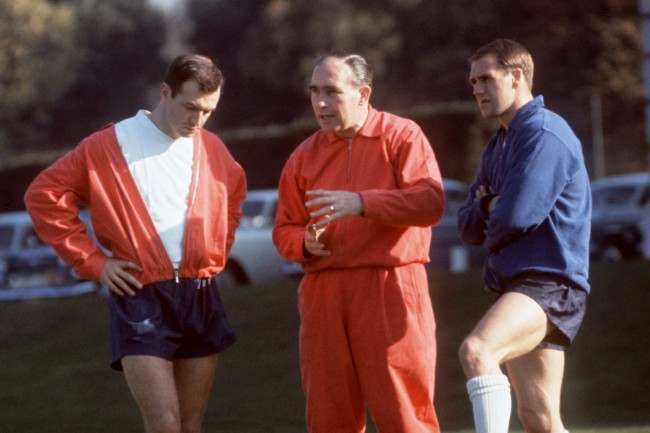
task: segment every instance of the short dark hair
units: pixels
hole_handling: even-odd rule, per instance
[[[314,66],[315,67],[319,66],[325,59],[334,58],[340,60],[344,63],[349,66],[353,73],[354,79],[354,85],[359,86],[365,85],[372,86],[373,76],[373,69],[365,59],[365,58],[358,54],[328,54],[320,57],[316,62]]]
[[[205,93],[211,93],[216,91],[224,84],[224,78],[222,72],[211,59],[205,56],[196,54],[184,54],[175,58],[170,65],[167,71],[164,81],[170,88],[172,93],[172,97],[175,97],[184,82],[190,80],[194,80],[198,84],[201,91]]]
[[[501,67],[509,69],[517,67],[521,68],[529,88],[532,91],[534,70],[534,64],[531,54],[528,49],[521,44],[513,40],[507,39],[496,39],[481,47],[469,58],[469,62],[471,63],[487,55],[495,55],[497,62]]]

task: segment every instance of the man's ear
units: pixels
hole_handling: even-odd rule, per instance
[[[160,95],[161,99],[172,98],[172,92],[171,88],[168,84],[163,82],[160,86]]]
[[[511,72],[513,76],[513,88],[516,88],[520,86],[525,82],[523,72],[521,68],[516,67],[511,70]]]
[[[364,85],[360,87],[360,90],[361,98],[359,102],[359,105],[363,105],[363,103],[369,103],[369,100],[372,92],[372,88],[368,85]]]

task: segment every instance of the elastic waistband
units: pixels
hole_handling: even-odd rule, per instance
[[[150,288],[167,289],[173,289],[177,288],[186,289],[198,289],[207,288],[212,286],[216,286],[216,276],[212,276],[207,278],[188,278],[180,277],[172,279],[158,281],[144,285],[143,288],[152,287]]]

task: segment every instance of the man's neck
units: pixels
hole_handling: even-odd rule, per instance
[[[164,117],[161,106],[159,104],[152,112],[147,114],[147,115],[154,125],[162,132],[166,135],[175,140],[181,137],[172,132],[166,125],[164,121]]]
[[[499,121],[502,127],[507,131],[512,121],[520,109],[533,99],[532,93],[526,93],[516,98],[510,108],[504,112],[500,117],[499,115]]]
[[[353,126],[344,130],[334,132],[338,137],[346,139],[353,138],[361,130],[365,123],[368,117],[369,113],[369,107],[366,105],[363,112],[359,115],[359,121]]]

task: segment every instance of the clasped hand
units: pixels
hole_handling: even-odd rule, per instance
[[[311,224],[306,227],[304,241],[305,249],[311,254],[317,256],[326,256],[330,255],[330,251],[326,249],[324,244],[319,241],[319,238],[330,223],[343,217],[361,215],[363,211],[363,203],[359,193],[346,191],[336,191],[319,189],[305,192],[311,198],[305,202],[306,208],[318,208],[310,213],[311,218],[317,219],[316,223]]]
[[[475,193],[476,200],[481,200],[484,196],[492,195],[493,193],[490,187],[481,184]],[[488,212],[492,212],[498,201],[499,197],[498,195],[494,195],[494,196],[490,201],[487,208]]]

